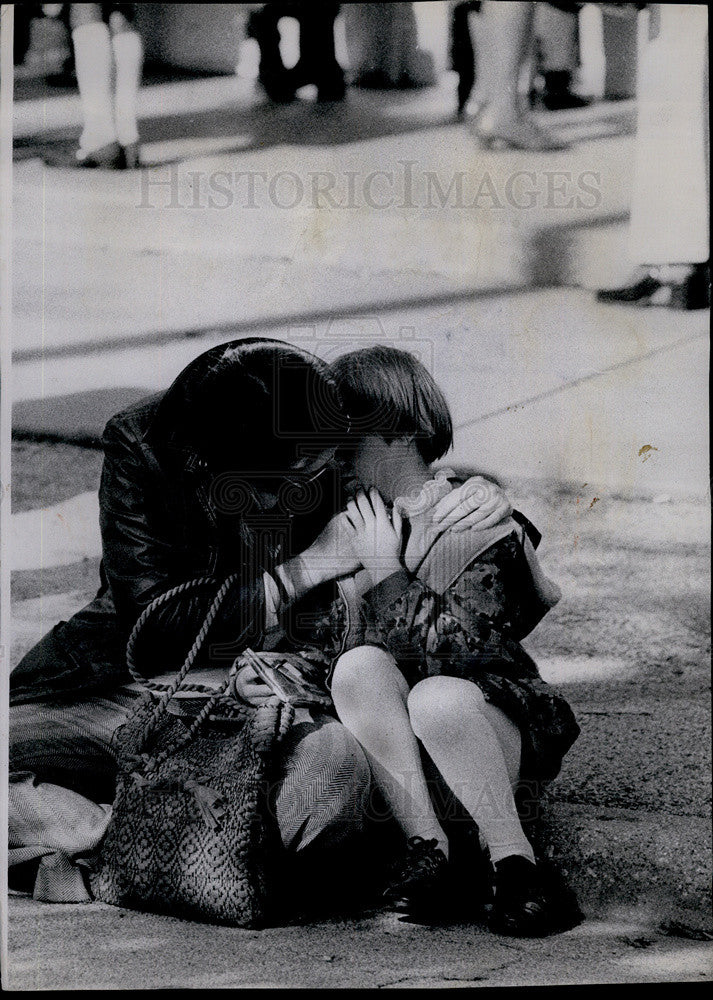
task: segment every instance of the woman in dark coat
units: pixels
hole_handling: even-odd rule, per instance
[[[44,876],[37,881],[38,898],[88,899],[79,871],[69,860],[98,846],[109,819],[116,770],[109,742],[115,729],[125,721],[138,695],[125,664],[126,641],[135,622],[153,598],[196,577],[214,576],[217,584],[181,593],[153,613],[138,642],[138,663],[148,677],[174,671],[182,664],[222,579],[239,570],[241,575],[209,632],[203,666],[224,669],[247,644],[259,649],[272,608],[267,605],[276,589],[296,595],[354,565],[352,553],[340,554],[340,562],[325,558],[331,531],[314,540],[334,514],[337,483],[334,451],[344,429],[339,401],[322,362],[303,351],[277,341],[250,339],[214,347],[188,366],[167,391],[112,417],[104,432],[105,457],[99,494],[103,552],[100,589],[92,602],[69,621],[59,623],[21,661],[11,675],[10,748],[10,865],[25,863],[33,878],[37,858],[44,858]],[[314,716],[311,724],[303,723],[287,739],[274,806],[284,845],[295,850],[316,840],[333,843],[361,827],[359,799],[368,789],[369,771],[357,742],[330,716]],[[317,501],[299,504],[317,476],[323,485]],[[286,508],[289,501],[303,512],[294,518]]]

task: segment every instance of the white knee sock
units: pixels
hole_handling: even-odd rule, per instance
[[[478,825],[482,838],[488,846],[491,862],[495,864],[507,856],[516,855],[535,861],[533,850],[522,828],[517,812],[511,782],[516,776],[519,763],[520,739],[516,727],[501,713],[487,705],[481,712],[463,704],[471,712],[466,718],[461,717],[452,730],[446,725],[419,724],[419,719],[412,716],[415,731],[448,785]],[[492,724],[492,713],[503,718],[498,733]]]
[[[80,141],[80,151],[86,154],[116,140],[112,96],[112,53],[109,29],[105,23],[99,22],[77,26],[72,32],[77,77],[84,120],[84,127]]]
[[[137,121],[137,104],[143,64],[143,46],[141,36],[135,31],[117,33],[112,39],[116,72],[116,87],[115,110],[116,132],[120,143],[125,146],[137,142],[139,137]]]
[[[435,814],[422,768],[418,745],[410,724],[406,708],[407,685],[391,658],[384,651],[370,647],[361,647],[345,653],[336,670],[332,691],[335,706],[341,722],[358,740],[365,752],[375,781],[395,818],[408,838],[419,836],[427,840],[435,839],[445,855],[449,853],[448,840]],[[343,670],[346,663],[358,675],[360,668],[365,678],[362,690],[340,681],[340,665]]]

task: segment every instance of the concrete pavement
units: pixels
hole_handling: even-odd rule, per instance
[[[622,914],[611,920],[592,920],[556,938],[521,941],[497,937],[474,925],[431,928],[402,922],[392,915],[368,914],[357,920],[347,917],[258,931],[211,927],[114,909],[102,904],[45,907],[26,899],[13,900],[10,944],[13,958],[7,981],[10,989],[71,989],[366,988],[449,988],[626,983],[703,982],[710,980],[713,945],[678,936],[676,926],[663,927]]]

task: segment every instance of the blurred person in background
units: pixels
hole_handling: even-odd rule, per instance
[[[625,287],[601,290],[596,294],[600,302],[687,309],[707,308],[710,304],[707,94],[708,39],[707,6],[700,4],[650,4],[646,13],[646,31],[640,34],[640,56],[638,91],[638,124],[635,143],[634,183],[630,223],[630,260],[638,268]]]
[[[48,153],[45,158],[46,165],[84,168],[131,169],[139,166],[139,137],[137,117],[137,106],[143,66],[144,49],[141,37],[133,26],[135,4],[67,4],[61,5],[45,5],[46,14],[67,19],[71,33],[75,69],[82,109],[83,129],[77,150],[66,153]]]
[[[298,2],[294,0],[264,4],[249,15],[247,34],[256,41],[260,49],[259,82],[271,100],[282,103],[294,100],[297,90],[308,84],[316,85],[318,102],[341,101],[345,95],[344,71],[335,57],[334,24],[340,5],[332,2]],[[295,18],[299,25],[299,60],[293,68],[285,67],[280,49],[279,21],[286,17]]]
[[[13,62],[16,67],[23,64],[31,43],[31,25],[34,18],[41,14],[41,5],[37,3],[14,4]]]
[[[541,87],[534,92],[535,100],[545,109],[551,111],[579,109],[585,107],[590,103],[588,99],[579,95],[572,90],[573,81],[579,62],[578,16],[582,4],[561,4],[536,2],[534,31],[539,80]]]
[[[474,100],[478,107],[473,126],[482,147],[538,151],[559,150],[568,148],[535,122],[525,105],[519,88],[524,65],[531,51],[535,2],[502,3],[495,0],[484,0],[479,4],[459,4],[454,12],[453,64],[461,76],[458,91],[458,115],[462,117],[475,79]],[[470,12],[478,9],[475,51],[468,35],[467,20]],[[477,81],[472,61],[477,65]]]

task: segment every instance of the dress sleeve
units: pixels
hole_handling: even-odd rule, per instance
[[[560,598],[559,589],[542,573],[529,532],[519,528],[498,541],[471,561],[446,590],[430,588],[426,580],[411,577],[404,571],[393,574],[364,595],[364,612],[367,622],[366,641],[384,646],[398,658],[404,656],[430,673],[457,672],[468,661],[472,664],[474,657],[484,665],[507,661],[520,662],[525,655],[518,641],[528,634]]]

